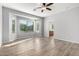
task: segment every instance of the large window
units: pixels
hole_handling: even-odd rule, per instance
[[[32,19],[24,17],[18,16],[17,17],[17,18],[19,22],[17,25],[18,26],[18,30],[20,30],[22,32],[40,32],[40,20],[38,19]]]
[[[20,31],[28,32],[29,31],[33,31],[33,29],[34,25],[32,20],[26,20],[28,19],[24,20],[22,20],[24,19],[20,20]]]

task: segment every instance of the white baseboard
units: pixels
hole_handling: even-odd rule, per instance
[[[2,46],[1,42],[0,44],[0,48]]]
[[[79,41],[73,41],[69,40],[57,39],[58,40],[67,41],[68,42],[75,43],[79,44]],[[55,37],[55,39],[56,39],[56,38]]]
[[[30,39],[27,39],[15,42],[8,44],[7,44],[1,47],[10,47],[10,46],[18,44],[24,42],[24,41],[32,39],[33,38],[28,38]]]

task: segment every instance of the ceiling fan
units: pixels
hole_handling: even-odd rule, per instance
[[[51,11],[52,9],[48,7],[50,6],[54,4],[55,3],[42,3],[41,7],[38,7],[32,10],[36,11],[37,9],[41,9],[41,12],[45,12],[43,11],[47,10]]]

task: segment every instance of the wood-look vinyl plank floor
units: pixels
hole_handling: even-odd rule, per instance
[[[23,41],[23,42],[10,46],[7,46],[3,45],[0,49],[0,56],[79,56],[79,44],[68,42],[56,39],[50,38],[31,38],[33,39]]]

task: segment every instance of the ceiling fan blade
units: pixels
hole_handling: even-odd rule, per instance
[[[46,3],[42,3],[44,7],[46,4]]]
[[[49,6],[55,3],[50,3],[45,6]]]
[[[38,9],[42,8],[43,7],[38,7],[32,10],[36,11]]]
[[[44,10],[41,10],[42,13]]]
[[[51,11],[53,9],[47,8],[46,9]]]

